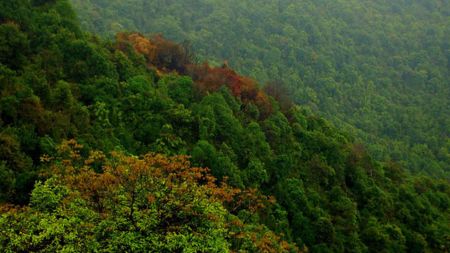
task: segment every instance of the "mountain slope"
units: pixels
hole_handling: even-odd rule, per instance
[[[310,107],[368,144],[371,153],[381,160],[391,159],[416,172],[424,172],[437,176],[448,176],[450,169],[449,152],[450,78],[449,74],[450,31],[449,2],[437,0],[391,1],[342,0],[338,1],[303,1],[271,0],[255,6],[253,1],[209,1],[202,0],[188,1],[129,0],[125,1],[72,0],[84,27],[99,34],[110,36],[120,30],[133,30],[145,33],[161,33],[177,41],[189,40],[202,59],[212,59],[220,63],[226,60],[233,68],[262,82],[273,81],[286,85],[296,102]]]
[[[272,90],[262,91],[254,80],[240,75],[226,65],[218,67],[194,63],[189,48],[157,36],[149,38],[137,33],[119,33],[113,42],[81,32],[66,1],[19,1],[0,2],[0,51],[11,54],[0,60],[0,202],[0,241],[0,250],[5,251],[128,251],[147,252],[152,250],[164,252],[182,251],[209,252],[245,251],[250,252],[294,252],[308,249],[312,252],[448,252],[450,187],[449,181],[408,175],[399,164],[373,159],[362,146],[353,143],[353,137],[338,130],[327,121],[302,107],[274,99],[285,96]]]

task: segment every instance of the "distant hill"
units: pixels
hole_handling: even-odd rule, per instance
[[[330,122],[289,100],[289,93],[273,83],[261,89],[255,80],[240,74],[225,63],[221,67],[196,62],[188,44],[178,44],[158,35],[149,37],[133,32],[117,33],[114,39],[103,39],[82,30],[69,3],[65,0],[47,1],[0,1],[0,252],[342,252],[448,252],[450,248],[450,185],[449,180],[411,174],[398,163],[373,158],[363,145],[355,143],[352,135],[333,126]]]
[[[284,83],[295,101],[310,108],[331,120],[334,124],[358,137],[359,141],[367,144],[371,154],[380,159],[391,159],[416,172],[423,172],[440,177],[449,177],[450,167],[450,98],[450,1],[434,0],[391,1],[343,0],[308,1],[271,0],[258,4],[249,0],[204,0],[186,1],[136,0],[86,1],[72,0],[83,27],[95,33],[109,37],[122,30],[133,30],[147,34],[162,33],[167,37],[176,41],[189,41],[201,60],[209,60],[219,65],[225,60],[235,69],[258,80],[263,84],[267,82]]]

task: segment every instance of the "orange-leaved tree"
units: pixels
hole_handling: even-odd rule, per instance
[[[147,38],[141,34],[137,33],[118,33],[116,36],[116,47],[120,50],[125,51],[130,47],[134,49],[138,53],[144,56],[148,65],[164,71],[176,71],[180,73],[185,73],[188,65],[192,64],[193,60],[193,56],[189,47],[187,44],[178,44],[166,39],[160,34],[154,36],[150,38]]]
[[[211,67],[208,63],[196,64],[191,50],[189,46],[175,43],[158,35],[148,38],[138,33],[119,33],[116,37],[116,47],[120,50],[126,52],[131,48],[137,53],[144,56],[149,66],[163,72],[174,71],[181,74],[188,74],[193,80],[199,93],[204,94],[218,90],[223,86],[228,87],[233,95],[241,100],[245,103],[253,103],[257,105],[262,117],[265,118],[272,112],[272,103],[264,91],[259,88],[256,81],[248,77],[240,75],[225,64],[220,67]]]
[[[150,153],[140,157],[136,157],[117,152],[106,155],[98,151],[89,151],[85,158],[83,146],[72,140],[63,143],[59,148],[56,157],[43,157],[42,161],[52,168],[53,175],[44,182],[38,182],[32,194],[30,206],[25,208],[3,208],[0,224],[4,230],[0,234],[0,247],[7,251],[56,251],[76,249],[83,251],[114,251],[197,252],[225,252],[243,250],[262,252],[298,252],[299,249],[285,241],[262,224],[248,221],[240,217],[258,216],[274,203],[274,199],[263,195],[254,189],[246,190],[233,188],[222,182],[219,186],[206,168],[191,167],[188,158],[184,156],[167,157],[163,155]]]

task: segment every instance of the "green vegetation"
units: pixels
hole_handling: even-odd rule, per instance
[[[258,4],[250,0],[204,0],[186,1],[138,0],[71,0],[80,15],[83,27],[102,35],[113,36],[117,31],[132,30],[148,34],[161,33],[176,41],[190,41],[200,58],[220,63],[226,59],[233,68],[262,82],[284,83],[295,101],[303,105],[307,105],[317,113],[321,113],[339,127],[357,137],[359,142],[367,144],[371,154],[381,160],[392,160],[415,172],[423,172],[440,177],[449,177],[450,169],[450,84],[450,1],[431,0],[393,1],[341,0],[309,1],[271,0]]]
[[[375,159],[346,132],[340,131],[305,107],[292,104],[281,98],[288,97],[274,85],[263,91],[254,80],[240,75],[227,66],[215,67],[196,63],[189,47],[169,41],[160,36],[148,37],[135,33],[119,33],[113,41],[105,40],[81,31],[70,6],[66,0],[40,1],[0,1],[0,228],[0,252],[334,252],[448,252],[450,248],[450,186],[449,180],[409,174],[399,163]]]

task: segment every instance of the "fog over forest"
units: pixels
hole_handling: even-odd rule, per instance
[[[445,0],[122,0],[4,0],[0,2],[0,252],[359,252],[363,253],[394,252],[450,252],[450,2]]]

